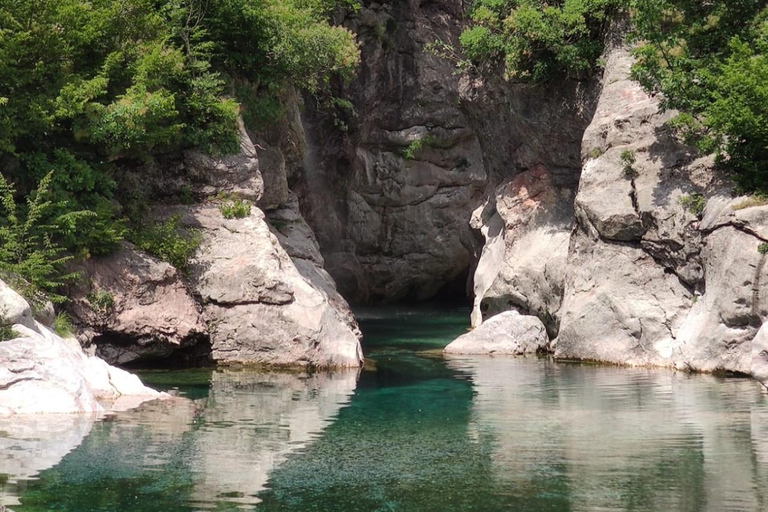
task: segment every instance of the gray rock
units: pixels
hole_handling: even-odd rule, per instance
[[[187,176],[195,183],[197,195],[206,196],[212,196],[220,192],[224,192],[256,202],[260,200],[264,192],[264,182],[259,169],[259,162],[255,146],[246,131],[242,118],[238,118],[238,122],[240,145],[240,153],[215,158],[196,149],[185,151],[184,160]]]
[[[754,378],[763,384],[768,389],[768,329],[764,323],[756,335],[753,339],[751,344],[752,348],[751,374]]]
[[[143,401],[158,399],[165,396],[142,385],[138,377],[108,365],[97,357],[87,357],[75,338],[62,339],[38,321],[30,325],[18,323],[12,326],[19,337],[0,343],[0,416],[23,414],[58,413],[91,413],[111,409],[123,409],[132,407]],[[3,296],[0,300],[0,308],[10,305],[17,306],[25,300],[0,281]],[[28,305],[18,318],[27,318],[31,316],[31,309]]]
[[[689,370],[750,372],[754,364],[752,340],[768,314],[765,257],[756,250],[768,231],[768,207],[733,209],[741,199],[730,199],[732,185],[722,182],[709,158],[698,158],[693,150],[679,143],[664,126],[674,112],[660,113],[657,98],[648,97],[628,76],[632,60],[627,48],[613,48],[608,54],[604,85],[594,120],[584,135],[583,152],[585,164],[575,206],[576,228],[570,240],[560,334],[553,343],[556,357],[591,359],[625,364],[670,366]],[[708,203],[701,220],[681,206],[680,199],[691,193],[704,194]],[[635,155],[629,170],[620,156],[625,150]]]
[[[366,3],[346,24],[357,33],[362,53],[361,68],[355,80],[338,95],[350,98],[357,115],[344,118],[348,128],[340,133],[329,115],[310,111],[306,117],[307,154],[294,189],[299,196],[305,217],[316,234],[328,269],[345,297],[354,303],[392,302],[408,298],[425,299],[435,296],[446,285],[455,285],[462,292],[466,287],[466,275],[472,263],[476,240],[466,221],[480,202],[487,177],[481,147],[461,107],[454,64],[424,51],[424,45],[439,38],[456,43],[463,14],[461,2],[425,3],[412,2]]]
[[[533,354],[545,350],[549,342],[545,327],[541,321],[535,316],[524,316],[515,311],[508,311],[492,317],[470,332],[461,336],[444,348],[445,354],[479,354],[502,355],[516,355]]]
[[[202,205],[177,210],[183,214],[183,223],[202,230],[204,239],[190,270],[192,286],[202,302],[205,316],[210,326],[213,359],[223,364],[254,364],[329,367],[356,367],[362,365],[362,353],[359,342],[359,332],[344,300],[336,293],[332,282],[314,261],[300,258],[291,259],[270,229],[261,210],[254,207],[247,218],[226,220],[214,205]],[[300,246],[300,242],[291,242],[288,247]]]
[[[97,354],[112,364],[124,364],[141,359],[164,358],[181,349],[189,348],[207,335],[207,327],[196,303],[186,286],[179,271],[170,265],[140,251],[133,244],[123,243],[118,251],[108,256],[88,259],[79,264],[77,269],[83,276],[81,284],[70,291],[69,311],[80,328],[85,342],[95,344]],[[100,294],[111,299],[113,305],[94,304],[94,296]]]
[[[523,172],[496,189],[494,200],[473,216],[472,225],[485,236],[486,242],[474,274],[474,306],[472,314],[472,324],[477,327],[483,319],[511,309],[540,317],[552,335],[557,333],[559,312],[563,291],[564,271],[573,219],[572,209],[573,197],[570,189],[556,187],[546,166],[540,165],[531,170]]]

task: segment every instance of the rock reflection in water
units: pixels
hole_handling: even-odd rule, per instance
[[[270,472],[292,453],[307,447],[349,400],[356,386],[357,370],[307,375],[223,371],[212,373],[208,396],[197,400],[179,399],[150,403],[95,424],[91,433],[77,450],[71,453],[22,494],[17,512],[56,510],[72,512],[119,510],[176,512],[209,509],[252,510],[259,500],[254,496],[264,488]],[[12,475],[22,466],[11,464],[1,472]]]
[[[757,383],[748,379],[726,379],[661,370],[557,364],[529,359],[466,357],[448,359],[453,369],[471,374],[475,392],[469,429],[471,435],[493,438],[492,471],[496,486],[512,494],[555,491],[567,494],[571,511],[613,510],[704,511],[720,512],[768,510],[768,408]],[[547,482],[566,481],[564,490],[549,489]]]
[[[0,418],[0,504],[9,507],[18,505],[18,495],[26,488],[27,482],[37,477],[39,473],[58,464],[64,456],[77,447],[89,433],[96,418],[91,415],[32,415],[23,420],[13,417]]]

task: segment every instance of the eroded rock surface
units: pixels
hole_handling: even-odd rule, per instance
[[[432,297],[448,284],[458,283],[461,290],[477,243],[466,221],[481,199],[486,177],[481,147],[459,105],[458,83],[453,63],[425,52],[424,45],[437,39],[456,43],[464,8],[461,2],[365,2],[357,13],[347,19],[347,25],[358,34],[363,59],[356,79],[341,93],[351,99],[356,115],[344,117],[346,133],[333,128],[336,120],[323,114],[310,115],[307,133],[307,158],[295,189],[299,195],[305,217],[317,235],[329,271],[344,296],[353,302],[393,302],[407,298],[424,299]]]
[[[545,350],[549,340],[545,327],[539,318],[534,316],[521,315],[516,311],[508,311],[492,317],[470,332],[461,336],[444,348],[446,354],[507,355],[516,355],[533,354]]]
[[[221,363],[234,363],[336,367],[357,367],[363,362],[359,341],[359,333],[344,300],[334,291],[333,284],[312,259],[291,258],[271,231],[261,210],[253,207],[249,216],[242,219],[225,219],[215,204],[177,209],[186,225],[202,231],[203,242],[189,271],[194,291],[201,301],[210,330],[213,359]],[[301,245],[295,242],[292,247]]]
[[[585,163],[575,203],[576,228],[570,242],[561,328],[554,347],[556,357],[590,359],[637,365],[658,365],[705,371],[724,370],[749,373],[753,363],[751,342],[767,314],[765,257],[757,250],[767,228],[765,207],[738,208],[743,199],[730,199],[729,185],[719,182],[713,163],[677,141],[664,125],[674,113],[660,113],[658,99],[649,97],[628,75],[632,60],[626,47],[613,49],[608,56],[603,90],[594,120],[584,135],[583,152]],[[680,202],[695,195],[700,194],[708,201],[701,220]]]
[[[144,401],[160,398],[165,396],[144,386],[136,376],[110,366],[100,358],[86,356],[76,338],[62,339],[39,321],[29,321],[32,316],[31,308],[22,297],[0,280],[0,310],[13,311],[5,317],[16,333],[16,338],[0,342],[0,416],[49,413],[92,413],[110,409],[121,410],[135,406]]]
[[[188,290],[179,271],[170,265],[144,253],[131,244],[123,243],[118,251],[105,257],[91,258],[80,263],[78,269],[82,274],[81,284],[70,293],[69,310],[76,322],[83,327],[80,334],[85,342],[95,345],[96,354],[112,364],[125,364],[141,359],[167,358],[177,350],[190,347],[207,336],[207,327],[194,299]]]

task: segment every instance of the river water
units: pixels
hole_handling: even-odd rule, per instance
[[[59,417],[0,422],[0,502],[16,512],[59,511],[73,512],[312,511],[332,512],[415,511],[768,511],[768,399],[753,380],[685,374],[673,371],[559,363],[537,358],[515,359],[481,357],[444,359],[438,350],[467,328],[466,310],[446,308],[360,311],[368,362],[365,370],[306,375],[198,370],[142,373],[149,384],[181,395],[177,400],[147,404],[136,410],[105,418]]]

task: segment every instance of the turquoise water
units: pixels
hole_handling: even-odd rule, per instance
[[[554,363],[545,359],[443,358],[438,349],[467,328],[466,311],[452,309],[360,311],[369,363],[363,371],[305,374],[193,371],[143,373],[146,382],[179,395],[177,400],[153,403],[104,419],[69,417],[0,424],[0,501],[16,512],[49,511],[85,512],[96,511],[361,511],[768,511],[768,400],[752,380],[689,375],[670,371]]]

